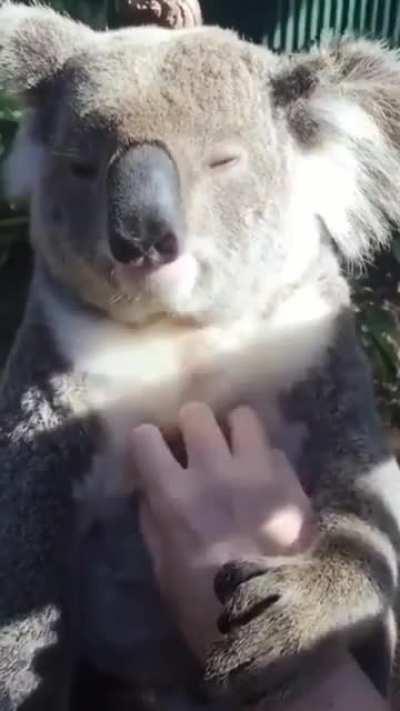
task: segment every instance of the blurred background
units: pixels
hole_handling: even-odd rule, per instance
[[[258,43],[262,43],[278,52],[308,49],[321,39],[347,34],[360,35],[383,39],[393,47],[400,47],[400,0],[201,0],[205,22],[236,28],[243,36]],[[378,256],[363,274],[351,274],[360,333],[372,364],[381,411],[386,423],[392,434],[396,448],[400,450],[400,236],[394,232],[390,249]],[[31,268],[31,254],[28,242],[28,221],[25,207],[7,204],[2,183],[0,178],[0,373],[21,317]],[[97,28],[117,27],[130,22],[130,0],[47,0],[47,3]],[[16,102],[0,93],[0,163],[5,158],[18,123],[20,112]]]

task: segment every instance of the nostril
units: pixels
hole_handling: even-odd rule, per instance
[[[175,260],[178,255],[179,248],[178,247],[178,240],[176,236],[172,231],[167,231],[154,245],[154,246],[164,262],[169,262]]]
[[[114,236],[110,241],[110,246],[113,257],[118,261],[125,264],[131,262],[135,262],[143,258],[144,254],[143,250],[141,249],[132,241],[119,236]]]
[[[125,264],[129,263],[141,267],[147,267],[154,268],[162,264],[166,264],[173,261],[177,258],[179,251],[178,237],[171,231],[167,231],[158,239],[150,243],[143,241],[139,243],[131,239],[115,234],[110,238],[110,247],[112,255],[116,261]]]

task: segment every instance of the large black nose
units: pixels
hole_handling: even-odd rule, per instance
[[[175,163],[164,149],[155,145],[143,145],[129,149],[112,164],[108,175],[109,207],[109,242],[112,255],[118,262],[131,263],[140,267],[152,268],[175,260],[181,252],[184,234],[184,219],[179,177]]]

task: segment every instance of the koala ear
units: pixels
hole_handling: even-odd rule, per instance
[[[307,55],[296,55],[280,61],[278,69],[272,79],[272,99],[275,110],[286,123],[295,144],[298,167],[296,171],[296,190],[303,207],[310,209],[320,218],[345,258],[356,262],[368,258],[375,249],[384,245],[390,237],[393,224],[400,224],[400,61],[398,53],[387,49],[381,44],[362,40],[356,41],[343,40],[336,44]]]
[[[28,102],[33,99],[42,86],[52,79],[62,68],[66,61],[73,55],[84,39],[94,35],[89,28],[60,15],[49,8],[42,6],[27,6],[6,1],[3,5],[0,0],[0,90],[25,96]]]

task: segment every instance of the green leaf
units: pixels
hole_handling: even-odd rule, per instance
[[[396,351],[392,348],[380,337],[373,336],[372,339],[375,347],[379,356],[380,364],[383,375],[383,379],[388,383],[397,381],[399,370],[399,365]]]
[[[397,324],[394,315],[389,310],[375,306],[375,307],[368,307],[362,315],[362,321],[364,325],[373,336],[379,340],[391,336],[394,338],[397,331]]]

